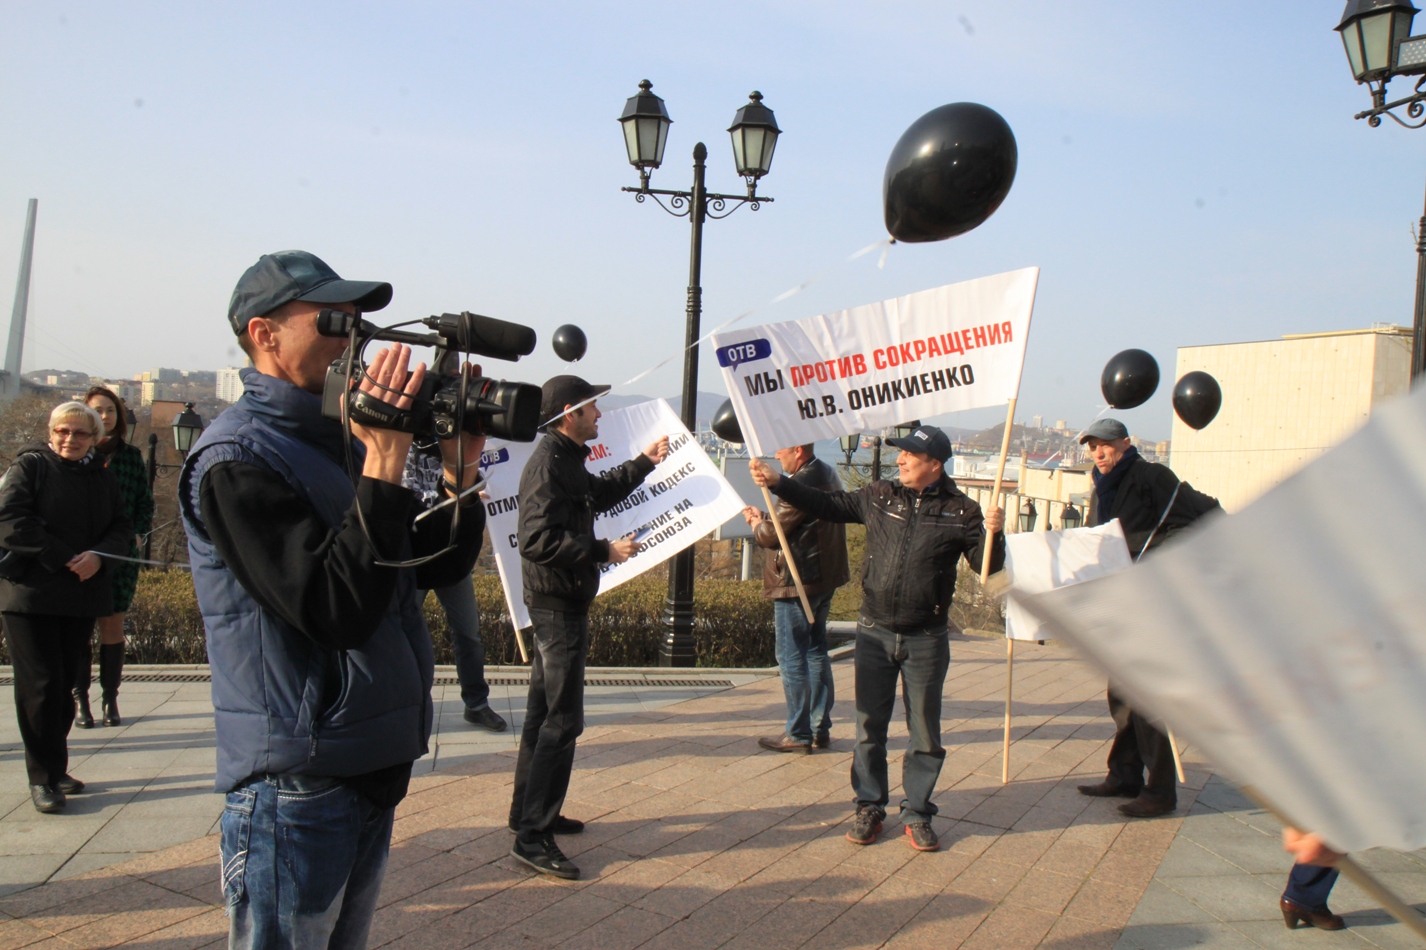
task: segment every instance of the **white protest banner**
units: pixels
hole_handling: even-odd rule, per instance
[[[612,539],[634,534],[644,547],[624,563],[602,565],[600,589],[602,593],[658,565],[711,532],[742,510],[744,503],[665,401],[659,399],[604,413],[599,421],[599,436],[589,443],[588,469],[596,475],[625,462],[664,435],[670,436],[670,454],[628,498],[596,517],[594,533],[597,538]],[[525,465],[522,460],[506,502],[498,502],[493,492],[487,505],[488,521],[509,610],[517,629],[530,626],[524,602],[519,550],[514,542],[518,521],[516,498],[520,473]],[[525,446],[525,460],[534,446]],[[502,532],[497,535],[497,518]]]
[[[519,481],[525,465],[534,449],[535,443],[506,442],[502,440],[489,439],[479,464],[486,482],[483,492],[487,515],[487,526],[512,623],[517,631],[530,625],[521,594],[520,568],[517,539]]]
[[[1103,526],[1040,532],[1025,532],[1007,535],[1005,568],[1008,579],[1016,591],[1022,594],[1037,594],[1116,573],[1130,567],[1133,563],[1120,521],[1116,519]],[[1006,634],[1014,640],[1041,641],[1052,637],[1040,621],[1025,610],[1018,600],[1010,599],[1006,606]]]
[[[919,292],[885,301],[797,321],[732,330],[712,336],[711,340],[746,440],[754,455],[766,455],[783,448],[891,426],[952,411],[1006,404],[1017,396],[1039,270],[1033,267]]]

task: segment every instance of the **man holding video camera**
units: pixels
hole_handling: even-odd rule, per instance
[[[635,538],[601,539],[594,534],[595,516],[621,502],[668,456],[669,440],[666,435],[648,446],[642,454],[597,476],[585,468],[601,415],[593,400],[609,391],[607,386],[597,387],[574,375],[554,376],[544,384],[541,414],[547,431],[527,463],[520,480],[518,539],[525,601],[533,627],[531,678],[517,764],[509,824],[517,834],[511,855],[541,873],[565,879],[578,879],[580,869],[562,853],[553,836],[582,832],[583,823],[560,815],[571,776],[576,740],[583,730],[584,667],[589,645],[588,608],[599,588],[600,564],[624,562],[640,549]]]
[[[228,796],[221,823],[222,882],[233,948],[364,948],[385,868],[395,806],[406,794],[414,760],[426,753],[432,720],[433,655],[417,591],[449,584],[468,574],[478,554],[485,518],[476,493],[417,522],[419,507],[401,479],[412,435],[351,424],[349,441],[341,421],[322,416],[322,394],[329,363],[345,354],[347,339],[318,333],[318,315],[324,308],[354,313],[382,309],[393,296],[389,283],[341,280],[323,261],[302,250],[265,255],[240,278],[230,302],[229,322],[254,367],[243,370],[244,395],[201,436],[184,465],[179,492],[197,595],[207,634],[217,743],[217,790]],[[369,398],[408,409],[425,376],[424,363],[408,371],[409,348],[398,344],[376,353],[358,387]],[[444,496],[474,485],[484,438],[465,434],[441,442]],[[414,570],[399,563],[424,558]]]

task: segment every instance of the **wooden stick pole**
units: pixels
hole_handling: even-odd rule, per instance
[[[1016,401],[1013,397],[1008,403],[1007,416],[989,510],[998,507],[1002,484],[1011,438]],[[987,531],[980,579],[982,586],[989,580],[993,535]]]
[[[516,629],[514,632],[517,645],[523,663],[530,664],[530,659],[522,634],[522,630]]]
[[[1177,777],[1179,784],[1186,784],[1186,779],[1179,748],[1172,730],[1166,726],[1166,732],[1170,744],[1176,770]]]
[[[1380,905],[1385,910],[1419,937],[1426,938],[1426,917],[1407,904],[1349,856],[1345,854],[1336,865],[1346,877]],[[1243,786],[1240,790],[1284,825],[1299,827],[1258,794],[1257,790],[1251,786]]]
[[[769,517],[773,524],[777,535],[782,553],[788,565],[791,574],[800,600],[805,612],[809,626],[815,624],[815,620],[798,568],[791,554],[785,533],[776,513],[775,506],[768,488],[762,487],[762,493],[768,508]]]
[[[1010,758],[1011,724],[1014,648],[1015,640],[1007,636],[1006,695],[1005,699],[1003,749],[1002,762],[1002,785],[1008,784],[1010,772]]]

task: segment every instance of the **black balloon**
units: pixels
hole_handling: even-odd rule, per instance
[[[717,436],[725,441],[742,444],[745,440],[731,400],[725,400],[716,411],[711,422],[711,429]]]
[[[1160,379],[1159,367],[1153,356],[1147,352],[1139,349],[1128,349],[1117,354],[1106,364],[1101,379],[1101,390],[1108,404],[1115,409],[1130,409],[1141,405],[1151,398],[1156,390]]]
[[[587,338],[584,332],[577,326],[569,324],[558,327],[553,335],[552,340],[553,349],[558,357],[567,362],[576,362],[585,355],[587,347]]]
[[[1204,371],[1191,371],[1180,378],[1173,391],[1172,402],[1175,412],[1184,423],[1196,430],[1204,428],[1215,418],[1221,407],[1222,401],[1221,387],[1214,377]]]
[[[883,189],[884,217],[887,230],[898,242],[926,242],[943,240],[972,230],[991,216],[1009,193],[1017,170],[1018,152],[1012,129],[996,111],[977,103],[962,102],[945,105],[926,113],[909,127],[894,147],[885,169]]]

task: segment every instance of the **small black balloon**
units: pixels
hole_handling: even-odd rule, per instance
[[[1141,405],[1151,398],[1156,390],[1160,379],[1159,366],[1152,355],[1140,349],[1128,349],[1116,354],[1105,366],[1101,379],[1101,390],[1108,404],[1115,409],[1130,409]]]
[[[1196,430],[1201,430],[1215,418],[1221,407],[1222,401],[1221,387],[1214,377],[1204,371],[1191,371],[1180,378],[1173,391],[1172,402],[1175,412],[1184,423]]]
[[[742,444],[745,440],[731,400],[725,400],[716,411],[711,422],[711,429],[717,436],[725,441]]]
[[[909,127],[894,147],[884,172],[883,195],[885,224],[893,239],[906,242],[927,242],[943,240],[970,231],[992,216],[1009,193],[1017,170],[1018,152],[1012,129],[996,111],[977,103],[962,102],[945,105],[926,113]]]
[[[567,362],[576,362],[585,355],[587,347],[587,338],[584,332],[577,326],[569,324],[558,327],[552,336],[552,346],[557,356]]]

